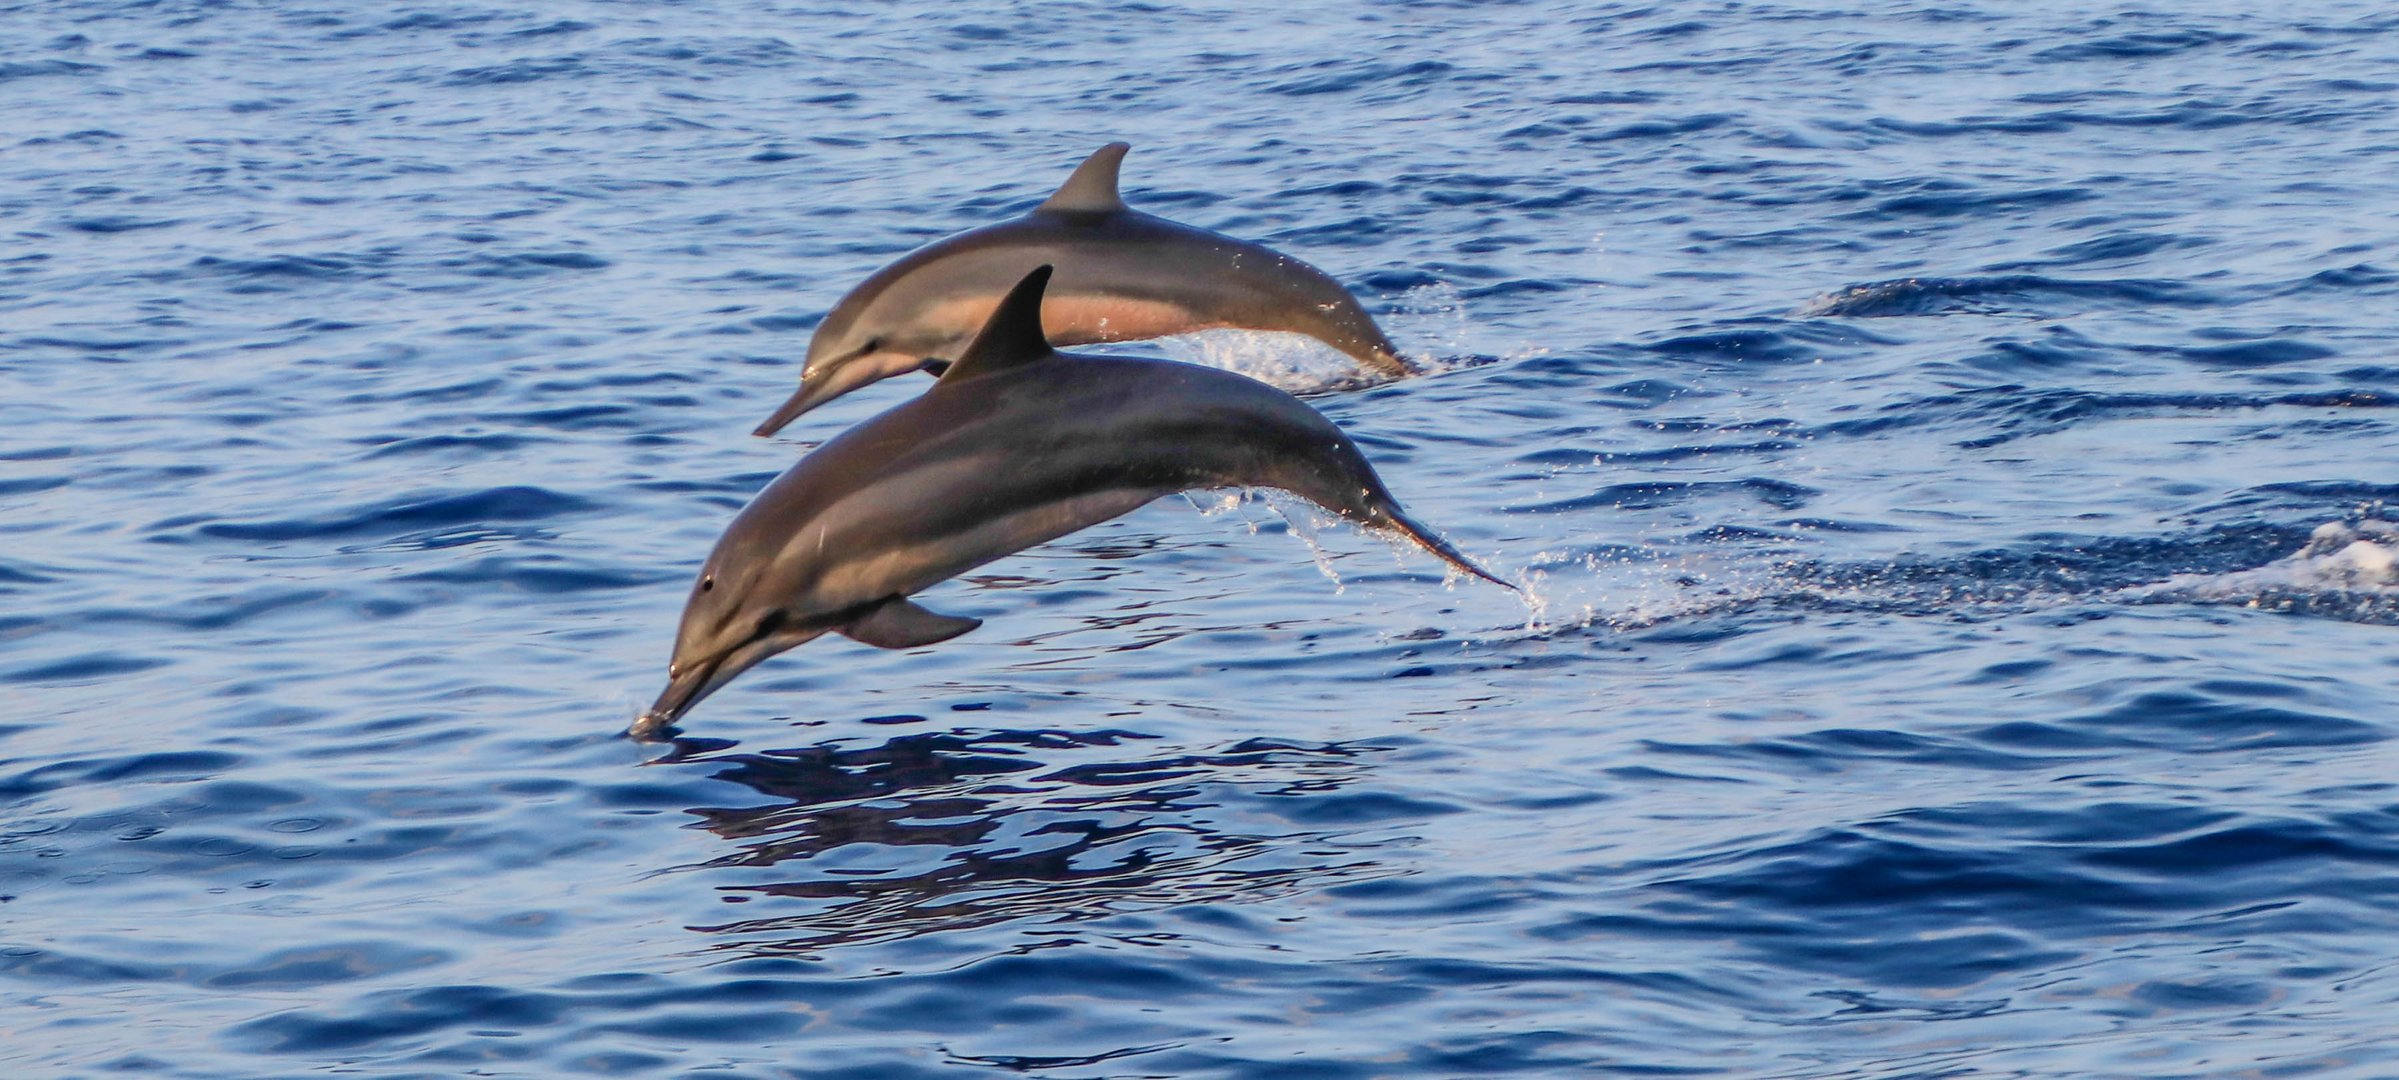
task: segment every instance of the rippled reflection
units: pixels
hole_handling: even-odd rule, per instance
[[[1153,736],[1121,729],[954,730],[905,734],[866,747],[837,744],[741,753],[722,741],[682,739],[660,764],[711,769],[713,778],[740,783],[770,800],[756,806],[693,808],[700,825],[728,841],[728,851],[694,869],[759,871],[752,881],[720,886],[729,901],[768,909],[755,917],[691,929],[731,938],[712,947],[750,955],[815,956],[831,949],[1005,924],[1056,925],[1145,908],[1203,902],[1240,902],[1391,873],[1372,857],[1372,845],[1332,830],[1297,829],[1276,805],[1335,793],[1368,773],[1372,747],[1249,739],[1203,751],[1155,747]]]

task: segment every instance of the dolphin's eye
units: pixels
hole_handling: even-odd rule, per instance
[[[713,591],[714,583],[713,576],[704,576],[700,582],[700,591],[705,592]]]

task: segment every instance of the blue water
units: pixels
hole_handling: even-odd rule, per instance
[[[0,3],[0,1072],[9,1076],[568,1075],[794,1077],[2399,1076],[2399,21],[2384,4],[1746,3],[1087,4],[166,3]],[[745,434],[790,390],[809,328],[848,286],[912,245],[1032,206],[1090,149],[1121,136],[1135,205],[1302,255],[1350,285],[1434,374],[1358,391],[1331,353],[1271,336],[1220,334],[1140,348],[1253,373],[1303,393],[1356,436],[1412,511],[1534,594],[1528,603],[1259,496],[1176,498],[932,590],[929,606],[988,620],[957,642],[896,654],[826,639],[759,668],[696,710],[671,748],[617,737],[659,687],[687,582],[732,511],[801,451],[924,385],[882,383],[763,441]]]

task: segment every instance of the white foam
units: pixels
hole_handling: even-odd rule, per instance
[[[1311,393],[1365,386],[1377,380],[1371,373],[1363,371],[1353,359],[1312,338],[1292,333],[1227,329],[1220,329],[1156,339],[1153,344],[1169,359],[1236,372],[1292,393]]]
[[[1557,551],[1537,553],[1517,578],[1529,611],[1527,629],[1538,634],[1560,629],[1596,628],[1618,632],[1634,631],[1677,620],[1699,617],[1791,591],[1788,584],[1770,567],[1738,564],[1711,550],[1677,553],[1647,549],[1615,556]]]
[[[2399,523],[2368,519],[2351,522],[2333,522],[2317,527],[2301,550],[2283,559],[2252,570],[2210,575],[2179,575],[2148,590],[2201,600],[2242,601],[2260,605],[2273,598],[2328,591],[2399,594]]]
[[[1387,381],[1387,376],[1362,368],[1356,360],[1311,337],[1295,333],[1234,329],[1220,329],[1154,339],[1148,343],[1169,359],[1236,372],[1296,394],[1360,388]],[[1399,296],[1392,311],[1378,320],[1409,364],[1422,374],[1437,374],[1484,362],[1470,339],[1476,330],[1460,291],[1444,281],[1413,287]],[[1523,344],[1506,351],[1503,360],[1523,359],[1547,354],[1546,347]]]
[[[1444,359],[1467,356],[1471,351],[1469,337],[1472,326],[1464,299],[1455,287],[1443,281],[1412,287],[1398,299],[1395,311],[1380,320],[1387,331],[1415,365],[1429,373],[1448,370],[1456,361]]]

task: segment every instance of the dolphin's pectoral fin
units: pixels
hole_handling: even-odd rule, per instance
[[[873,607],[836,631],[858,642],[886,649],[906,649],[934,644],[959,636],[980,626],[980,619],[943,615],[924,608],[903,597],[894,596]]]
[[[921,362],[919,370],[938,378],[949,370],[954,362],[944,359],[928,357]]]

